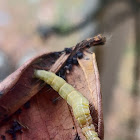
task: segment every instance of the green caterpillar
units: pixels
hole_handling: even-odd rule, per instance
[[[90,114],[89,106],[89,102],[81,93],[76,90],[69,84],[63,79],[55,74],[54,73],[43,70],[35,70],[35,77],[40,79],[44,81],[51,86],[54,90],[58,92],[61,97],[67,101],[67,102],[72,108],[74,116],[78,122],[80,127],[81,127],[83,133],[87,140],[100,140],[100,138],[98,136],[97,132],[95,132],[95,128],[93,124],[91,115]]]

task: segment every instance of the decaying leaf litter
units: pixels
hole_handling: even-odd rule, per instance
[[[24,129],[25,133],[19,134],[17,135],[17,139],[21,137],[24,139],[28,138],[32,139],[36,137],[39,139],[43,138],[54,139],[74,139],[77,133],[81,139],[86,139],[82,134],[80,129],[75,120],[69,107],[64,100],[57,101],[55,104],[51,101],[58,97],[58,94],[54,91],[48,86],[41,81],[34,78],[34,70],[39,69],[48,70],[53,72],[64,78],[66,74],[67,82],[72,85],[86,97],[88,98],[91,105],[94,124],[100,138],[103,139],[103,123],[101,101],[100,86],[98,72],[96,64],[95,55],[90,53],[88,50],[91,46],[100,45],[105,43],[105,37],[99,36],[82,41],[75,46],[70,49],[68,48],[61,52],[44,53],[32,59],[27,62],[11,75],[2,82],[0,86],[0,91],[4,93],[0,100],[0,122],[1,126],[0,128],[2,135],[6,135],[6,138],[10,136],[4,133],[10,126],[13,120],[17,120],[29,128],[28,131]],[[30,109],[24,109],[22,106],[30,100],[31,105]],[[13,113],[20,109],[23,110],[19,115]],[[72,63],[72,68],[67,65],[71,60],[76,62]],[[77,64],[76,60],[77,55],[79,58]],[[80,59],[81,55],[81,51],[83,54],[82,59]],[[62,74],[62,70],[68,73]],[[89,73],[93,73],[91,77]],[[62,119],[62,122],[58,121]],[[36,130],[33,129],[36,128]]]

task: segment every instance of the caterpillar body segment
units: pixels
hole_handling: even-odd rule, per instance
[[[72,86],[67,83],[65,83],[61,88],[60,86],[59,92],[58,90],[59,95],[67,101],[67,98],[69,94],[75,90]],[[59,76],[59,78],[60,78],[60,77]]]
[[[94,126],[95,125],[91,124],[90,125],[82,128],[82,131],[85,136],[87,140],[100,140],[100,138],[98,136],[97,132],[95,132]]]
[[[35,74],[36,78],[38,78],[45,81],[48,84],[56,91],[58,92],[61,97],[67,101],[67,102],[72,108],[74,116],[78,122],[80,127],[81,127],[82,131],[85,136],[87,140],[100,140],[100,138],[98,136],[97,132],[95,132],[95,128],[93,124],[91,115],[90,114],[89,106],[89,102],[81,93],[76,90],[63,79],[60,77],[51,72],[46,71],[42,70],[35,70]]]

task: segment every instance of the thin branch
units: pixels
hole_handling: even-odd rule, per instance
[[[66,28],[65,29],[60,26],[56,25],[54,25],[50,27],[44,26],[42,25],[38,26],[37,31],[40,36],[42,39],[46,39],[53,34],[59,35],[62,36],[68,35],[77,31],[81,29],[82,29],[88,25],[92,22],[96,20],[102,16],[100,15],[103,15],[110,5],[111,5],[117,2],[129,2],[130,4],[131,0],[126,0],[128,1],[124,0],[102,0],[100,5],[95,12],[94,8],[93,11],[92,11],[88,14],[87,15],[84,19],[84,20],[77,24],[72,26],[70,26]]]
[[[42,38],[46,38],[53,34],[55,34],[63,36],[68,35],[77,31],[83,28],[95,20],[99,17],[101,11],[100,9],[104,8],[102,7],[98,8],[95,12],[91,11],[86,17],[85,19],[78,24],[73,26],[68,27],[65,29],[64,29],[60,26],[56,25],[50,26],[52,27],[43,26],[43,25],[38,27],[37,30],[37,31]]]

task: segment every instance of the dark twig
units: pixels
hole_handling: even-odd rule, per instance
[[[77,31],[83,28],[95,20],[97,20],[103,12],[107,4],[103,5],[101,4],[99,8],[98,7],[96,11],[93,9],[94,10],[89,12],[91,13],[87,14],[87,15],[81,22],[75,25],[67,27],[64,31],[64,29],[61,28],[63,27],[56,25],[52,25],[54,26],[49,27],[42,25],[38,26],[37,31],[41,38],[44,39],[45,39],[53,34],[55,34],[63,36],[68,35]]]
[[[83,20],[79,23],[75,25],[67,27],[68,28],[64,29],[61,26],[57,25],[53,25],[49,27],[45,25],[40,25],[37,27],[37,31],[40,36],[42,39],[46,39],[53,34],[54,34],[62,36],[68,35],[75,32],[80,30],[81,29],[82,29],[88,25],[92,22],[96,20],[98,21],[98,17],[99,18],[103,15],[110,5],[114,4],[116,2],[126,2],[125,0],[102,0],[100,5],[95,12],[95,9],[91,10]],[[131,0],[127,0],[128,4],[129,2],[131,5]],[[127,13],[126,15],[128,15]]]

